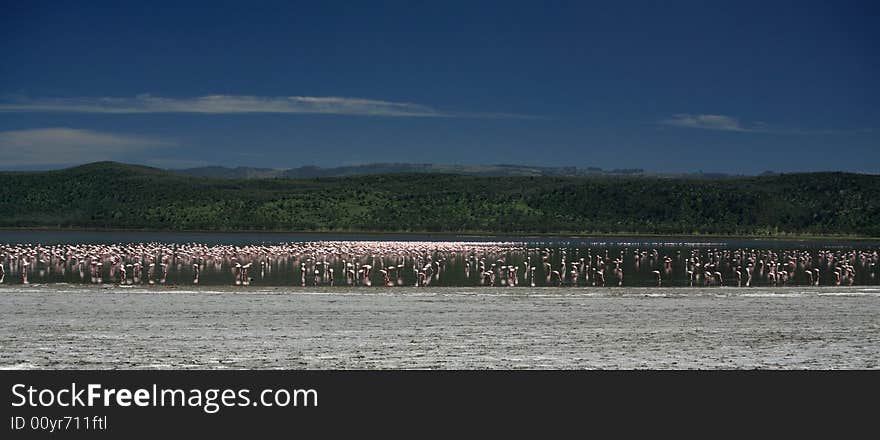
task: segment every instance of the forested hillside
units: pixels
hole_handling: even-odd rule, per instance
[[[189,230],[383,231],[388,232],[589,233],[719,234],[758,235],[803,234],[842,234],[880,236],[880,176],[839,173],[816,173],[713,179],[603,176],[585,177],[489,177],[440,174],[395,174],[306,179],[219,179],[185,176],[152,168],[103,162],[57,171],[0,173],[0,227],[67,227]]]

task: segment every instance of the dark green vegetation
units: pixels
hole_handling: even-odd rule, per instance
[[[246,230],[537,233],[616,233],[778,235],[787,234],[880,236],[880,176],[839,173],[815,173],[717,179],[638,177],[488,177],[441,174],[388,174],[338,178],[233,180],[185,176],[157,169],[104,162],[58,171],[0,173],[0,227],[32,227],[139,228],[169,230]]]

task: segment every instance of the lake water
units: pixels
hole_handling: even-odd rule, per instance
[[[632,368],[676,369],[681,368],[878,368],[880,357],[880,289],[859,287],[777,288],[628,288],[624,289],[486,288],[329,288],[292,291],[287,288],[129,288],[74,286],[23,286],[0,288],[0,367],[21,369],[46,368],[141,369],[145,368],[256,369],[337,369]]]
[[[594,238],[395,236],[38,232],[0,231],[0,259],[7,273],[0,292],[0,368],[27,369],[95,368],[321,369],[644,368],[877,368],[880,363],[880,288],[877,284],[877,242],[735,241],[647,238]],[[168,269],[163,281],[160,271],[133,281],[131,264],[146,268],[149,262]],[[237,265],[252,264],[246,286],[234,284],[243,279]],[[753,274],[749,288],[736,272]],[[194,264],[199,266],[199,285],[193,285]],[[123,278],[119,269],[131,265]]]

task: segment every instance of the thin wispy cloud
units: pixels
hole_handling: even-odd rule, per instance
[[[15,167],[24,166],[69,165],[97,161],[126,159],[130,154],[152,149],[173,146],[174,142],[166,140],[62,127],[43,128],[5,131],[0,132],[0,155],[5,166]]]
[[[234,114],[261,113],[350,115],[388,117],[527,119],[532,116],[503,113],[444,112],[425,105],[403,102],[397,102],[358,98],[293,96],[285,97],[268,97],[241,95],[215,95],[187,98],[166,98],[145,94],[130,98],[104,97],[55,98],[0,100],[0,112],[50,112],[118,114],[161,113]]]
[[[763,124],[755,124],[749,128],[737,119],[726,115],[708,114],[675,114],[672,118],[662,121],[665,124],[681,127],[714,130],[742,132],[747,132],[760,131]]]
[[[760,133],[786,135],[851,135],[864,134],[873,132],[871,128],[848,129],[810,129],[775,127],[769,125],[763,122],[744,122],[734,117],[716,114],[676,114],[671,118],[661,121],[662,124],[687,128],[748,133]]]

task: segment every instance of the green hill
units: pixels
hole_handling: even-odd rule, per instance
[[[172,230],[247,230],[524,233],[586,233],[731,234],[743,235],[826,234],[880,236],[880,176],[840,173],[812,173],[712,179],[604,176],[580,177],[518,176],[496,177],[421,173],[302,179],[276,178],[254,179],[220,179],[188,176],[148,167],[103,162],[57,171],[0,173],[0,227],[49,227],[120,228]]]

